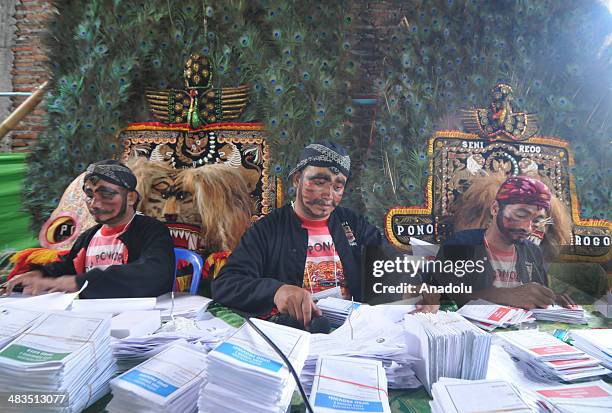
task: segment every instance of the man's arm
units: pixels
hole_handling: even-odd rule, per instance
[[[88,298],[108,298],[156,296],[171,291],[174,271],[174,246],[168,230],[162,223],[158,225],[150,225],[142,232],[142,236],[132,242],[139,242],[143,244],[141,255],[138,259],[123,265],[113,265],[103,270],[99,269],[94,269],[76,278],[79,289],[87,280],[89,284],[83,294]],[[131,246],[127,244],[128,254]]]

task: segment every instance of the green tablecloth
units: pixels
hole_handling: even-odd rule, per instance
[[[389,393],[390,405],[392,413],[430,413],[430,409],[429,402],[431,399],[423,387],[417,389],[401,390],[392,390]],[[551,332],[558,329],[600,328],[609,328],[609,321],[598,315],[594,314],[589,320],[588,325],[578,325],[541,321],[537,322],[540,330]],[[208,309],[212,314],[235,327],[241,326],[244,321],[243,318],[230,310],[218,304],[214,304]],[[85,411],[88,413],[93,413],[104,412],[105,407],[111,399],[111,395],[107,395]],[[292,413],[300,413],[305,411],[303,404],[299,395],[296,393],[293,398],[291,408]],[[444,308],[448,310],[455,308],[453,306]],[[588,310],[593,310],[588,306],[584,306]],[[503,331],[506,329],[501,329],[498,331]]]

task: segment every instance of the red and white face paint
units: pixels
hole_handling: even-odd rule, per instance
[[[301,171],[296,172],[293,178],[294,185],[296,186],[296,201],[294,205],[295,211],[304,218],[312,220],[326,220],[341,201],[344,191],[347,179],[345,175],[341,173],[334,174],[330,169],[325,167],[308,166]]]
[[[541,225],[547,218],[546,210],[535,205],[525,204],[512,204],[508,205],[500,205],[495,218],[498,229],[505,242],[509,244],[529,238]]]

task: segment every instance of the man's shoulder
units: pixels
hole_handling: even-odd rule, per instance
[[[470,229],[456,232],[452,234],[442,243],[446,246],[455,245],[478,245],[483,244],[485,229]]]

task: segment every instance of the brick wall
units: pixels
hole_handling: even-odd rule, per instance
[[[48,79],[47,59],[43,44],[43,39],[47,32],[46,23],[52,12],[51,0],[15,0],[15,32],[12,49],[13,54],[12,81],[13,91],[22,92],[30,92]],[[27,150],[29,145],[36,139],[40,131],[44,129],[43,122],[44,106],[42,102],[21,121],[11,133],[11,148],[14,152]],[[12,109],[16,109],[27,97],[13,97],[12,102]]]

